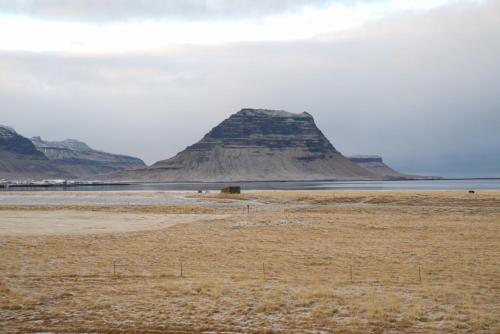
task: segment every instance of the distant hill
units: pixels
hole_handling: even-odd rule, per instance
[[[209,132],[198,142],[190,146],[172,158],[160,161],[147,168],[111,174],[105,178],[114,180],[143,181],[264,181],[287,180],[358,180],[381,179],[381,176],[355,164],[343,156],[330,142],[317,127],[312,116],[307,113],[294,114],[285,111],[261,109],[242,109],[225,120]]]
[[[60,169],[41,152],[37,150],[33,143],[27,138],[20,135],[12,128],[6,126],[0,125],[0,179],[17,180],[45,179],[50,178],[68,178],[72,175]]]
[[[61,141],[45,141],[40,137],[33,137],[31,140],[35,147],[60,169],[71,174],[75,177],[85,177],[105,173],[146,167],[144,163],[141,159],[128,156],[108,153],[92,149],[86,144],[80,141],[73,139],[68,139]]]
[[[384,163],[382,157],[375,155],[355,155],[346,157],[351,161],[359,166],[364,168],[370,171],[375,174],[380,176],[387,180],[421,179],[430,179],[433,177],[426,177],[413,175],[409,175],[401,173],[393,169]]]

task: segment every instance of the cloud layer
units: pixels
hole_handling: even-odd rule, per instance
[[[22,134],[40,135],[50,140],[78,138],[99,149],[136,155],[150,163],[171,156],[200,138],[222,120],[243,107],[259,107],[283,109],[293,112],[309,111],[315,118],[317,124],[338,149],[346,154],[380,154],[393,166],[407,172],[425,172],[437,175],[500,175],[500,43],[500,3],[494,1],[475,5],[456,5],[420,15],[406,15],[375,23],[346,34],[325,35],[313,39],[285,42],[234,43],[228,45],[179,47],[157,52],[101,56],[88,56],[10,52],[0,53],[0,105],[2,123],[12,125]]]
[[[63,0],[0,0],[0,11],[17,14],[30,15],[44,18],[57,19],[70,19],[98,21],[135,19],[151,19],[166,18],[182,20],[201,20],[227,18],[235,19],[259,17],[297,11],[307,7],[314,7],[323,6],[334,2],[353,3],[358,1],[310,0],[270,0],[266,1],[244,0],[151,0],[144,1],[130,0],[73,0],[69,1]]]

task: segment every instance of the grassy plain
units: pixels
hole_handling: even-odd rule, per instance
[[[500,192],[483,192],[473,195],[463,192],[266,192],[237,195],[184,195],[198,200],[196,204],[168,206],[88,206],[84,205],[52,206],[0,206],[0,226],[3,216],[30,213],[36,222],[38,212],[78,211],[82,216],[88,213],[159,215],[200,215],[201,219],[160,229],[86,234],[64,234],[0,235],[0,328],[6,332],[103,333],[190,333],[195,332],[262,333],[366,333],[432,333],[500,333]],[[212,215],[210,220],[203,220],[203,214]],[[224,214],[215,220],[214,214]]]

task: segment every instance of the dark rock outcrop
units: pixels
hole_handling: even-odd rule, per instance
[[[109,178],[116,180],[169,181],[239,181],[304,180],[340,180],[380,179],[380,177],[358,166],[347,159],[336,149],[316,126],[313,117],[307,113],[295,114],[283,111],[260,109],[242,109],[214,128],[198,142],[169,159],[160,161],[147,168],[109,175]]]
[[[68,139],[61,141],[44,141],[39,137],[33,137],[31,140],[36,147],[41,152],[60,169],[72,174],[75,177],[86,177],[98,174],[108,173],[125,170],[145,167],[144,162],[140,159],[128,156],[108,153],[92,149],[86,144],[77,140],[72,139]]]
[[[9,127],[0,125],[0,178],[11,180],[33,180],[52,178],[67,178],[72,176],[70,174],[60,169],[46,157],[43,153],[38,150],[29,139],[20,135],[13,129]]]

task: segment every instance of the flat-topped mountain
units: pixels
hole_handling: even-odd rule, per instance
[[[147,168],[113,174],[108,177],[117,180],[160,181],[250,181],[293,180],[341,180],[380,179],[379,176],[355,164],[343,156],[330,142],[317,127],[312,116],[307,113],[294,114],[285,111],[261,109],[242,109],[215,127],[200,140],[172,158],[160,161]]]
[[[75,177],[83,177],[112,172],[145,167],[144,162],[140,159],[128,156],[108,153],[93,149],[83,142],[73,139],[68,139],[61,141],[44,141],[40,136],[31,138],[32,142],[35,146],[41,152],[60,169],[65,171],[71,174]]]
[[[366,169],[376,174],[381,176],[385,179],[404,179],[413,178],[413,176],[403,174],[393,169],[385,164],[381,156],[375,155],[356,155],[352,156],[348,156],[347,158],[357,165]]]
[[[66,178],[70,176],[67,172],[61,170],[46,157],[43,153],[38,150],[29,139],[20,135],[13,129],[9,127],[0,125],[0,179],[18,179],[16,180],[25,179],[58,178]]]
[[[377,175],[381,176],[386,180],[399,180],[422,179],[435,179],[438,177],[431,177],[412,175],[401,173],[397,171],[385,164],[382,157],[377,155],[354,155],[352,156],[348,156],[347,158],[357,165],[366,169]]]

